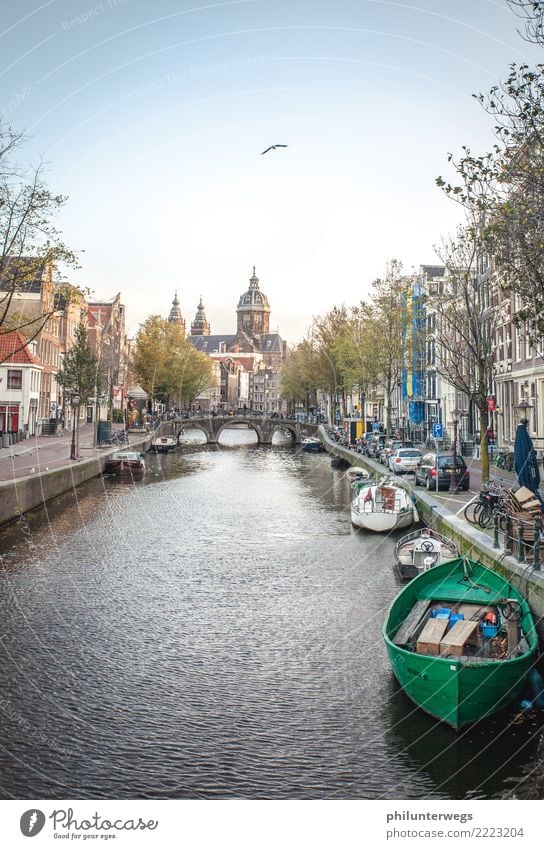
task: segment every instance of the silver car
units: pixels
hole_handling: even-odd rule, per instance
[[[422,452],[417,449],[411,448],[399,448],[390,455],[388,461],[389,468],[394,474],[414,473],[416,467],[422,456]]]

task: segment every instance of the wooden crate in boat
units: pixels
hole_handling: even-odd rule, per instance
[[[416,646],[416,650],[418,654],[433,655],[438,655],[440,652],[441,641],[448,627],[449,619],[431,618],[426,623],[418,639]]]
[[[479,624],[478,621],[462,620],[457,620],[449,632],[445,634],[440,643],[440,654],[458,657],[465,654],[465,646],[470,643],[476,644]]]

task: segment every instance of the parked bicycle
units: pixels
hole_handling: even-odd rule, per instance
[[[111,436],[111,445],[125,445],[129,444],[129,438],[127,432],[123,430],[115,431]]]
[[[504,450],[499,451],[494,460],[494,464],[498,469],[506,471],[514,471],[514,456],[512,452]]]
[[[495,516],[498,515],[500,529],[505,531],[507,519],[505,507],[509,497],[508,491],[496,484],[488,484],[483,486],[478,496],[467,504],[464,510],[465,519],[472,524],[477,525],[484,529],[492,527],[495,521]]]

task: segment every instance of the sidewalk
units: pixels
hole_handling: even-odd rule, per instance
[[[80,424],[79,435],[79,459],[75,461],[70,460],[72,433],[68,430],[61,436],[45,436],[31,437],[26,440],[13,444],[9,447],[0,449],[0,481],[12,480],[17,477],[36,474],[65,466],[77,465],[80,461],[99,455],[103,450],[112,449],[107,445],[97,447],[93,446],[94,436],[94,424]]]

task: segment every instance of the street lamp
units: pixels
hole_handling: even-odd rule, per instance
[[[457,457],[457,441],[459,418],[463,411],[457,408],[456,408],[452,411],[453,419],[453,425],[454,431],[452,451],[452,468],[449,491],[452,493],[457,491],[456,459]],[[438,474],[438,468],[437,470],[437,476]]]
[[[76,427],[77,415],[75,411],[78,410],[80,401],[80,396],[77,392],[72,394],[71,398],[73,423],[72,424],[72,436],[70,456],[70,460],[77,460],[76,447]]]
[[[519,403],[513,408],[518,411],[520,416],[520,423],[528,425],[527,411],[533,408],[527,398],[522,398]]]

